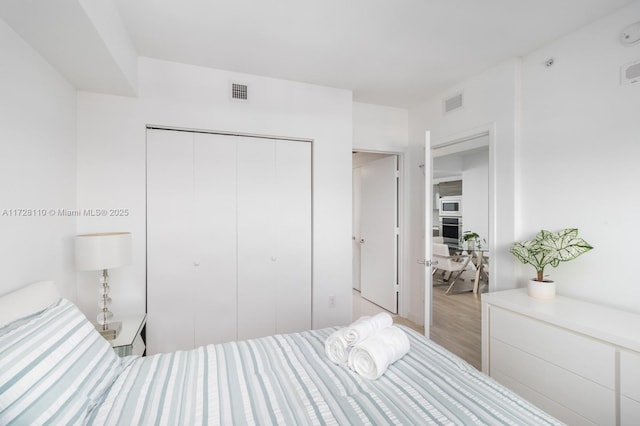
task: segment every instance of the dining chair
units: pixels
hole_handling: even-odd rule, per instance
[[[486,285],[488,286],[489,282],[489,262],[490,256],[488,251],[483,254],[482,261],[481,275],[480,277],[486,281]]]
[[[445,285],[449,283],[449,286],[445,293],[448,295],[456,282],[466,269],[471,259],[471,256],[467,254],[455,255],[454,256],[450,255],[449,247],[445,244],[439,243],[434,243],[432,246],[432,256],[438,263],[434,267],[432,274],[435,278],[436,271],[441,271],[446,274],[450,274],[450,275],[447,281],[442,283]]]

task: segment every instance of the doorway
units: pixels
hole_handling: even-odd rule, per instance
[[[459,182],[460,193],[444,194],[445,197],[460,198],[461,209],[455,217],[460,227],[460,233],[471,232],[478,234],[481,242],[488,250],[483,258],[487,263],[482,268],[488,275],[481,275],[485,280],[480,282],[480,292],[488,291],[491,274],[490,249],[493,243],[491,217],[492,196],[491,185],[493,178],[491,173],[492,133],[490,128],[482,131],[470,132],[463,136],[449,139],[436,144],[425,152],[425,181],[427,198],[425,219],[432,232],[425,239],[425,251],[429,257],[433,238],[441,236],[443,225],[448,219],[446,211],[441,211],[442,199],[441,190],[455,187],[452,182]],[[475,283],[475,269],[471,265],[468,272],[463,273],[464,282],[456,282],[452,295],[445,295],[442,287],[433,287],[431,274],[426,273],[425,312],[425,322],[429,328],[429,336],[449,350],[457,354],[475,366],[481,366],[480,294],[471,293]],[[455,242],[448,241],[453,248]]]
[[[479,240],[485,245],[489,245],[489,201],[488,197],[489,181],[489,148],[487,144],[481,147],[468,149],[440,156],[437,152],[431,151],[433,160],[431,185],[432,195],[434,200],[432,214],[433,235],[444,237],[445,241],[458,242],[466,232],[472,232],[479,235]],[[488,143],[488,135],[482,135],[480,143]],[[456,210],[444,207],[449,205],[457,205]]]
[[[353,152],[352,156],[353,214],[352,233],[353,288],[360,293],[362,298],[393,314],[399,314],[400,273],[399,269],[400,249],[400,216],[399,212],[400,182],[400,155],[389,153]]]

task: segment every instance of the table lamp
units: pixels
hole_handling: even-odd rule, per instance
[[[89,271],[102,270],[101,287],[101,297],[98,304],[101,310],[97,316],[97,323],[96,327],[102,336],[109,340],[116,338],[122,326],[121,322],[109,322],[113,317],[113,313],[109,309],[111,302],[109,294],[108,269],[124,266],[130,263],[131,257],[131,232],[114,232],[112,233],[101,233],[77,235],[75,240],[76,268],[82,271]]]

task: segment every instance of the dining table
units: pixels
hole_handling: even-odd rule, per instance
[[[472,257],[472,263],[475,269],[475,277],[473,289],[473,294],[478,294],[480,277],[483,267],[488,264],[485,259],[485,254],[489,252],[489,246],[484,243],[476,244],[478,243],[471,244],[467,241],[460,243],[448,243],[449,248],[456,252],[458,254],[465,252]]]

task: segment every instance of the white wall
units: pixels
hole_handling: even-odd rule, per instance
[[[120,72],[116,74],[128,84],[130,93],[136,93],[138,72],[137,68],[138,56],[134,46],[121,18],[115,2],[109,1],[105,1],[97,2],[89,0],[79,0],[79,4],[85,12],[87,17],[91,22],[99,36],[100,41],[108,52],[111,59]]]
[[[529,239],[541,228],[555,230],[567,227],[578,227],[581,235],[596,248],[569,263],[545,270],[556,282],[559,293],[640,312],[640,290],[635,252],[635,240],[640,208],[640,166],[640,83],[620,86],[620,65],[640,59],[640,44],[627,48],[617,41],[623,28],[640,18],[640,2],[636,1],[627,7],[526,56],[523,61],[523,137],[519,152],[520,229],[516,239]],[[518,275],[519,285],[534,275],[532,267],[522,265]],[[556,63],[549,69],[542,64],[551,56]]]
[[[472,231],[478,233],[482,239],[490,242],[488,226],[489,222],[488,211],[489,213],[489,172],[488,151],[484,150],[483,151],[464,154],[461,156],[463,163],[462,183],[463,187],[463,231]]]
[[[113,314],[145,311],[145,126],[149,124],[190,128],[241,132],[313,139],[313,192],[314,214],[313,281],[313,324],[315,328],[348,323],[351,319],[351,181],[352,95],[348,91],[142,58],[139,62],[139,97],[134,99],[83,92],[78,95],[78,206],[98,208],[128,208],[131,214],[123,218],[99,218],[81,217],[78,224],[79,231],[129,231],[133,232],[134,258],[131,266],[111,271]],[[95,278],[83,272],[78,278],[81,309],[88,311],[95,310],[96,293],[93,284]],[[250,103],[229,101],[228,86],[230,81],[240,81],[249,85]],[[335,295],[336,307],[329,309],[329,298]]]
[[[57,217],[57,209],[75,209],[76,91],[44,60],[13,31],[4,21],[0,20],[0,69],[3,73],[0,81],[0,190],[0,259],[2,278],[0,282],[0,295],[34,281],[54,279],[62,295],[72,300],[76,300],[73,240],[76,222],[74,217]],[[29,217],[14,217],[13,209],[36,209],[47,216]],[[56,210],[56,215],[51,215],[50,209]]]
[[[514,212],[515,145],[517,140],[519,85],[519,60],[513,59],[504,62],[488,70],[445,91],[441,94],[409,110],[409,144],[418,150],[425,146],[425,131],[430,131],[430,146],[434,146],[464,137],[468,137],[490,130],[491,136],[490,168],[495,172],[495,179],[490,178],[489,185],[492,196],[494,217],[489,219],[501,225],[491,230],[493,272],[492,273],[492,289],[505,289],[515,287],[513,259],[508,250],[514,240],[515,231]],[[409,263],[412,282],[424,282],[425,267],[417,264],[416,259],[424,259],[424,239],[419,242],[417,238],[412,244]],[[418,208],[413,210],[411,214],[412,225],[417,229],[424,220],[424,183],[421,187],[415,188],[412,194]],[[464,93],[464,108],[460,110],[444,115],[442,111],[442,100],[461,91]],[[414,312],[422,311],[422,302],[425,297],[424,286],[416,286],[417,292],[411,297]],[[412,320],[422,322],[423,316]]]
[[[408,143],[408,110],[400,108],[354,102],[353,105],[353,147],[355,150],[376,151],[391,151],[405,148]]]
[[[640,59],[640,45],[625,47],[618,42],[620,32],[640,16],[640,2],[635,1],[628,6],[520,59],[509,60],[475,77],[461,83],[411,110],[409,114],[410,145],[418,147],[425,141],[425,131],[430,130],[432,146],[472,132],[474,128],[492,128],[490,167],[494,174],[489,183],[493,196],[494,217],[489,220],[497,225],[492,231],[492,291],[524,285],[533,272],[530,266],[520,265],[507,250],[515,240],[532,238],[540,228],[555,230],[567,227],[578,227],[582,234],[596,249],[573,261],[545,271],[559,282],[558,293],[619,307],[637,312],[640,289],[635,283],[635,267],[626,252],[630,246],[640,204],[640,193],[635,187],[640,180],[640,170],[636,165],[640,152],[639,136],[640,84],[619,86],[620,65]],[[446,115],[441,112],[441,99],[462,90],[465,96],[465,109]],[[416,239],[412,245],[414,256],[420,258],[424,243]],[[411,271],[413,281],[424,277],[424,268],[417,265]],[[415,210],[410,214],[414,223],[422,220],[421,212]],[[624,200],[624,209],[612,209],[611,204]],[[548,69],[543,63],[552,56],[556,63]],[[412,197],[423,197],[422,190],[415,190]],[[417,294],[412,300],[418,301],[421,295]]]
[[[421,283],[413,280],[408,272],[416,261],[407,255],[411,250],[416,235],[423,235],[423,225],[410,218],[417,208],[415,204],[420,201],[413,197],[421,176],[417,167],[420,157],[420,150],[411,149],[409,145],[409,113],[407,109],[370,104],[353,102],[353,150],[400,153],[400,166],[404,183],[400,197],[403,232],[403,243],[401,249],[401,273],[400,314],[415,321],[422,316],[422,306],[417,311],[411,299],[418,290],[416,286],[422,287]]]
[[[462,177],[463,165],[462,156],[457,154],[452,154],[440,157],[435,157],[433,160],[432,173],[433,177],[438,183],[447,181],[458,180]]]

